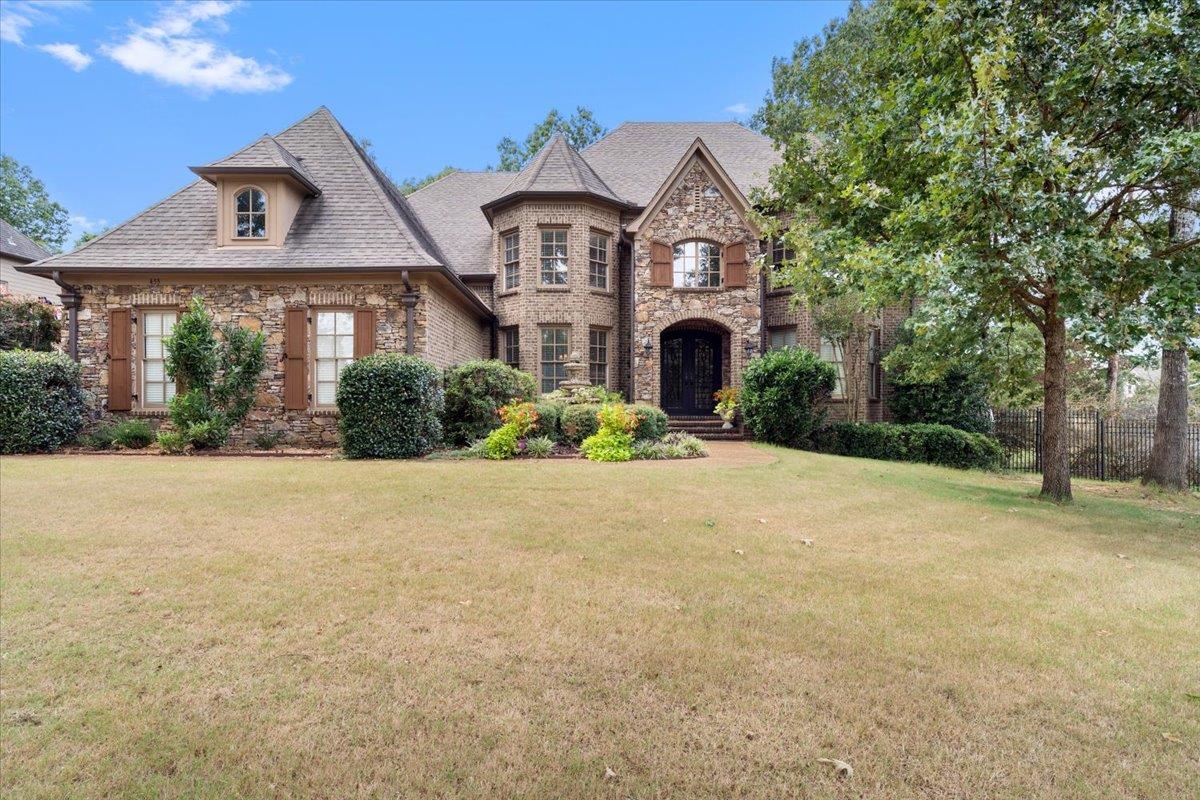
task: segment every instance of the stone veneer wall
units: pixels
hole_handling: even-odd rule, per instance
[[[425,307],[425,347],[421,354],[432,363],[442,368],[473,359],[487,358],[490,354],[490,323],[479,320],[477,315],[467,310],[444,293],[427,285],[422,287],[422,303]]]
[[[95,394],[95,407],[104,418],[127,416],[106,412],[108,376],[108,309],[119,308],[147,309],[185,306],[195,294],[201,295],[218,324],[231,322],[266,334],[266,363],[258,399],[243,428],[234,431],[231,441],[246,444],[257,432],[268,429],[284,432],[291,443],[312,446],[331,446],[337,444],[337,418],[328,411],[282,409],[284,371],[283,360],[284,309],[290,307],[367,307],[377,309],[376,348],[378,352],[405,352],[405,314],[400,298],[404,287],[399,284],[371,283],[333,283],[311,284],[293,282],[238,284],[208,283],[199,285],[163,284],[154,287],[120,284],[80,284],[83,300],[79,315],[79,354],[85,389]],[[418,286],[421,296],[416,309],[417,353],[423,352],[432,315],[435,330],[441,323],[441,307],[427,283]],[[135,366],[140,358],[137,325],[131,326],[131,355]],[[130,415],[166,418],[165,410],[136,409]],[[479,336],[474,333],[463,337],[463,348],[470,348]],[[133,391],[138,392],[136,365]]]
[[[686,171],[658,214],[640,228],[634,243],[635,316],[633,329],[635,398],[639,402],[660,403],[661,332],[672,325],[690,320],[703,320],[715,324],[728,333],[727,342],[728,364],[723,366],[731,385],[739,386],[746,359],[746,343],[751,344],[758,353],[761,334],[760,283],[755,265],[760,252],[759,241],[727,199],[719,193],[707,171],[695,161]],[[738,242],[746,243],[747,268],[747,287],[730,289],[680,289],[651,286],[651,240],[671,245],[687,239],[704,239],[727,245]],[[652,354],[647,358],[639,345],[647,336],[653,344]],[[700,194],[700,204],[695,203],[697,190]]]
[[[570,327],[568,352],[578,350],[584,358],[588,357],[589,331],[592,327],[609,330],[609,389],[627,392],[625,363],[621,359],[622,347],[628,348],[627,338],[622,345],[620,322],[620,283],[622,272],[619,264],[620,216],[615,209],[591,203],[527,201],[503,209],[494,217],[492,257],[497,277],[495,287],[495,310],[501,327],[518,326],[520,341],[520,368],[540,377],[540,327],[550,325]],[[566,227],[568,231],[568,283],[565,288],[540,286],[540,231],[541,227]],[[595,289],[588,285],[589,234],[594,230],[610,236],[608,290]],[[505,291],[501,248],[502,236],[519,228],[521,277],[519,288]],[[503,341],[501,337],[499,357],[503,357]]]

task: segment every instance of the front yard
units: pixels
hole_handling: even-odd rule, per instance
[[[1194,797],[1200,790],[1200,500],[1143,496],[1139,488],[1080,482],[1076,506],[1062,509],[1031,499],[1035,480],[766,449],[762,461],[733,447],[699,461],[606,465],[575,461],[492,463],[73,456],[0,460],[2,615],[0,795],[25,797],[1104,797]],[[820,757],[846,759],[855,775],[841,781]]]

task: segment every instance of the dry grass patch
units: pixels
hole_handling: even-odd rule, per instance
[[[3,627],[0,793],[7,797],[998,797],[1191,797],[1200,789],[1200,503],[1086,483],[1074,508],[1033,501],[1025,479],[771,450],[767,460],[731,452],[698,461],[620,466],[573,461],[503,463],[45,457],[0,460],[0,623]],[[851,761],[856,775],[840,782],[818,756]]]

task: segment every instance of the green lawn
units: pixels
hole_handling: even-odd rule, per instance
[[[768,449],[746,455],[727,447],[710,460],[606,465],[575,461],[398,463],[284,459],[41,457],[0,459],[0,746],[0,796],[29,797],[550,797],[1183,798],[1200,794],[1200,499],[1145,495],[1138,487],[1079,482],[1074,507],[1056,507],[1033,499],[1034,480]],[[849,760],[854,777],[840,781],[820,757]]]

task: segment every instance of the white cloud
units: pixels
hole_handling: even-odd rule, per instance
[[[107,219],[92,219],[84,215],[72,215],[68,220],[70,225],[84,232],[95,232],[104,229],[107,225]]]
[[[93,61],[92,57],[82,52],[78,45],[69,43],[52,43],[52,44],[37,45],[37,49],[49,54],[66,64],[74,71],[79,72],[87,68]]]
[[[750,109],[747,103],[743,102],[739,102],[726,107],[725,107],[724,111],[731,114],[742,115],[749,113]]]
[[[117,43],[103,46],[101,52],[132,72],[147,75],[165,83],[194,89],[203,94],[219,91],[253,93],[279,90],[292,82],[293,77],[282,69],[231,52],[205,36],[206,32],[222,33],[228,30],[225,17],[241,4],[224,0],[207,0],[197,3],[177,2],[163,9],[150,25],[135,25],[125,39]]]
[[[52,11],[82,7],[88,4],[82,0],[8,0],[0,3],[0,40],[20,45],[24,43],[24,38],[27,31],[36,25],[57,21]]]

